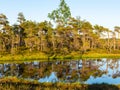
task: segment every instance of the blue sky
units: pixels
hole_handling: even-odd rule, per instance
[[[98,24],[109,28],[112,29],[115,25],[120,26],[120,0],[66,0],[66,2],[70,8],[71,10],[72,16],[77,17],[75,16],[79,16],[83,19],[87,19],[86,20],[91,22],[94,26],[94,24]],[[26,18],[26,19],[35,21],[39,22],[41,21],[48,20],[47,16],[50,12],[58,7],[60,0],[1,0],[0,3],[0,13],[4,13],[8,18],[8,19],[12,25],[13,24],[16,23],[18,13],[20,12],[24,12],[23,13]]]

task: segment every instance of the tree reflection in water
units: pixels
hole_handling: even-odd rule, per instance
[[[90,59],[85,59],[83,60],[79,60],[61,61],[56,61],[40,62],[36,61],[32,62],[12,63],[8,63],[2,64],[1,62],[0,67],[0,77],[13,76],[15,76],[19,78],[32,79],[38,80],[43,79],[47,77],[50,77],[54,79],[54,77],[56,78],[57,76],[59,82],[83,82],[87,83],[88,80],[90,82],[91,77],[94,77],[94,80],[98,79],[98,78],[104,82],[108,83],[109,83],[109,80],[107,81],[102,80],[104,76],[105,77],[108,78],[109,77],[116,80],[120,80],[120,72],[119,59],[94,59],[96,60]],[[94,83],[99,83],[99,81],[98,81]],[[110,82],[113,84],[117,84],[113,82],[114,83]],[[54,76],[51,76],[52,75]],[[92,81],[91,82],[92,84]]]

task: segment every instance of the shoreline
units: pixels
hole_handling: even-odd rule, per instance
[[[19,88],[20,90],[26,88],[30,90],[39,90],[37,89],[41,90],[42,88],[42,90],[47,88],[47,89],[51,90],[53,89],[57,90],[59,88],[61,90],[69,89],[69,90],[71,89],[84,90],[82,89],[87,90],[96,90],[98,89],[103,90],[104,87],[104,90],[112,89],[113,90],[119,90],[120,88],[120,84],[108,84],[104,83],[98,84],[83,84],[78,82],[74,83],[64,83],[58,82],[54,83],[48,82],[41,83],[36,80],[30,81],[32,80],[27,80],[15,77],[4,77],[6,78],[1,78],[0,81],[0,85],[1,83],[0,88],[1,86],[2,90],[4,89],[7,90],[11,87],[13,88],[9,90],[16,90],[16,88]]]
[[[73,54],[65,55],[54,55],[50,56],[46,54],[42,53],[33,53],[31,54],[26,54],[22,55],[24,54],[14,55],[10,54],[6,55],[0,55],[0,61],[27,61],[32,60],[30,61],[35,60],[42,60],[43,61],[48,60],[61,59],[59,60],[70,59],[75,59],[90,58],[120,58],[120,54],[109,54],[103,53],[105,54],[93,53],[86,54],[80,55],[82,54],[71,55]]]

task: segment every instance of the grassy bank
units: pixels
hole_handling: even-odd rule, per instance
[[[120,54],[105,54],[107,53],[102,54],[96,53],[92,53],[94,54],[86,54],[82,55],[82,58],[120,58]]]
[[[43,60],[48,59],[48,56],[46,54],[42,53],[26,53],[22,54],[17,54],[11,55],[13,54],[0,55],[0,60],[3,61],[1,60],[6,61],[16,61],[21,60],[22,61],[33,60],[37,60],[42,59]]]
[[[58,59],[62,59],[60,60],[67,59],[73,59],[88,58],[120,58],[120,54],[110,54],[102,53],[104,54],[96,53],[91,53],[85,54],[71,53],[67,55],[50,55],[52,56],[42,53],[24,53],[26,54],[21,54],[13,55],[9,54],[5,55],[0,55],[0,60],[3,61],[19,61],[20,59],[20,61],[35,60],[42,60],[43,61],[49,59],[49,60]]]
[[[15,77],[8,77],[4,78],[1,78],[0,81],[0,90],[17,90],[15,89],[20,90],[59,90],[57,89],[62,90],[118,90],[120,89],[120,85],[115,85],[103,84],[105,83],[101,84],[94,84],[90,85],[86,84],[74,83],[59,83],[61,82],[55,83],[40,83],[36,81],[27,80],[21,79],[19,79]]]

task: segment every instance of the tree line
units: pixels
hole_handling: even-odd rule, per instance
[[[70,8],[69,8],[64,0],[60,0],[60,4],[58,9],[54,10],[50,13],[49,12],[48,16],[50,19],[50,21],[37,22],[29,20],[26,20],[22,12],[18,13],[18,17],[17,20],[18,24],[10,25],[8,19],[6,15],[2,13],[0,15],[0,53],[3,54],[19,54],[23,52],[42,52],[48,54],[52,54],[50,55],[57,54],[66,55],[73,52],[86,53],[90,51],[92,52],[93,51],[102,52],[113,53],[113,51],[115,51],[114,53],[119,52],[120,48],[120,39],[119,41],[120,33],[120,28],[119,26],[115,26],[114,31],[110,30],[107,28],[103,26],[99,25],[92,25],[89,21],[83,20],[82,21],[80,17],[72,17],[71,15]]]

